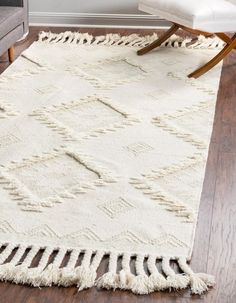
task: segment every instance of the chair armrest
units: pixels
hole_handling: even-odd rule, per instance
[[[11,6],[22,7],[26,7],[27,9],[28,2],[27,4],[27,0],[0,0],[0,6]]]

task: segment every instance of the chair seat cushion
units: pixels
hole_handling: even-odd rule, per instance
[[[1,6],[0,9],[0,39],[2,38],[23,22],[24,18],[24,9],[21,7],[13,7]]]
[[[203,31],[210,32],[236,32],[236,4],[233,3],[232,0],[189,0],[184,1],[182,0],[140,0],[139,5],[139,9],[150,14],[155,15],[173,22],[195,29],[199,29]]]

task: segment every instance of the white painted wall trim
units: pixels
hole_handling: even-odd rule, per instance
[[[51,26],[49,25],[58,26],[63,26],[96,27],[107,27],[144,28],[160,28],[167,27],[171,24],[169,22],[158,17],[157,16],[128,14],[111,14],[71,13],[42,12],[30,12],[29,14],[30,26],[42,25]]]

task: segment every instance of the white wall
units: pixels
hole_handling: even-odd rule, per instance
[[[111,14],[142,14],[138,10],[138,0],[29,0],[29,6],[31,12],[58,12],[67,13],[65,12],[74,13],[88,13]]]
[[[137,27],[158,27],[168,25],[157,17],[153,17],[138,10],[138,0],[29,0],[30,20],[31,25],[36,24],[68,25],[83,26],[107,26],[130,27],[128,26]]]

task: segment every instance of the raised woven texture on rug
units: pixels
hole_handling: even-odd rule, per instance
[[[190,40],[174,36],[161,48],[141,58],[136,55],[137,49],[155,40],[157,35],[142,37],[135,35],[124,37],[114,34],[96,37],[86,34],[68,32],[56,34],[42,32],[38,40],[17,59],[0,77],[0,280],[36,286],[77,285],[79,290],[95,286],[110,289],[126,289],[138,294],[147,294],[158,290],[191,288],[192,293],[201,294],[214,284],[214,279],[211,275],[193,272],[189,265],[192,253],[200,199],[214,116],[215,105],[221,70],[220,64],[206,75],[197,80],[189,79],[185,76],[204,61],[208,61],[222,45],[221,40],[201,37],[191,45]],[[109,260],[107,271],[98,277],[97,270],[106,255]],[[33,265],[33,260],[40,250],[39,264]],[[131,258],[136,268],[131,268]],[[63,263],[66,255],[69,262]]]

